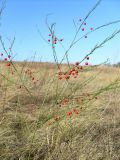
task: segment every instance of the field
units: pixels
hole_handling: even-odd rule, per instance
[[[120,67],[115,67],[103,65],[94,67],[86,66],[79,70],[77,77],[73,74],[71,79],[60,79],[60,72],[58,75],[58,70],[56,65],[51,63],[23,62],[15,62],[9,66],[6,62],[0,62],[0,149],[0,160],[120,160]],[[63,71],[68,70],[68,65],[63,64],[61,67]],[[70,68],[74,67],[71,63]]]

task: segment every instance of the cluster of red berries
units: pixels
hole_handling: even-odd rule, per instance
[[[77,108],[76,107],[72,108],[66,113],[66,117],[69,118],[71,118],[72,115],[77,115],[75,116],[79,115],[79,114],[83,109],[82,105],[81,107]],[[56,115],[55,115],[52,120],[53,121],[49,121],[48,124],[50,125],[56,122],[57,121],[58,121],[62,118],[60,116]],[[63,104],[63,106],[69,103],[69,98],[63,98],[65,99],[61,100],[59,104],[60,104],[60,108]],[[71,100],[76,100],[74,101],[78,103],[79,102],[79,98],[76,98]],[[87,93],[82,94],[85,96],[91,96],[89,95],[91,94]],[[97,99],[97,97],[94,98]]]
[[[67,117],[71,117],[74,112],[77,116],[79,113],[75,107],[74,109],[67,112]]]
[[[77,115],[75,116],[79,115],[79,114],[83,109],[82,105],[79,109],[73,108],[72,108],[67,112],[66,116],[67,118],[71,118],[72,115]],[[53,117],[53,120],[48,122],[48,125],[52,125],[55,121],[58,121],[62,118],[60,116],[56,115]],[[64,98],[60,103],[60,106],[63,105],[67,104],[69,102],[68,98]],[[90,94],[88,93],[83,94],[86,96],[90,96]],[[78,98],[75,98],[76,102],[80,101],[78,99]],[[97,99],[97,97],[94,98]],[[82,98],[82,100],[83,100],[83,99]],[[78,112],[78,110],[79,110],[79,111]]]
[[[6,61],[12,57],[9,55],[3,59],[5,60],[3,61]],[[1,53],[0,56],[3,57],[3,53]]]
[[[11,68],[11,63],[8,61],[6,64],[6,68],[7,66],[9,70],[9,74],[10,72],[12,76],[13,75],[15,74],[15,70],[14,72],[12,66]]]
[[[60,80],[64,79],[67,80],[71,78],[71,76],[74,76],[74,78],[77,78],[78,74],[78,70],[74,70],[76,69],[74,68],[69,71],[65,73],[64,73],[60,71],[58,73],[58,79]]]
[[[12,66],[11,65],[9,62],[5,65],[8,67]]]
[[[80,102],[79,98],[80,99],[81,98],[76,97],[78,98],[70,98],[72,99],[65,97],[67,98],[64,98],[57,103],[58,105],[59,103],[59,107],[63,107],[72,101],[72,103],[73,103],[76,104],[74,103],[79,104]]]
[[[58,41],[62,42],[63,41],[62,37],[61,39],[57,39],[54,35],[53,40],[53,44],[57,44],[57,40]],[[48,40],[48,42],[51,42],[50,38]],[[49,34],[48,36],[50,37],[51,36],[53,35]]]
[[[65,98],[59,102],[59,106],[61,107],[67,105],[69,101],[68,98]]]
[[[76,62],[73,68],[67,71],[68,72],[63,72],[59,70],[58,73],[58,79],[61,80],[63,79],[67,80],[71,78],[72,77],[77,78],[79,74],[79,72],[83,72],[83,68],[84,67],[80,66],[80,62]],[[85,59],[88,60],[89,60],[89,57],[87,56],[86,55]],[[89,64],[88,61],[86,61],[85,64],[87,66]]]
[[[8,67],[9,71],[9,74],[10,72],[13,76],[15,72],[14,70],[13,72],[13,68],[11,66],[11,62],[10,61],[11,55],[7,55],[7,57],[3,58],[4,54],[2,53],[0,53],[0,55],[5,63],[5,66]]]
[[[3,60],[8,63],[4,64],[8,67],[12,66],[11,65],[11,63],[9,61],[11,57],[9,54],[8,56],[3,59]],[[3,53],[1,53],[0,56],[3,57]]]
[[[76,65],[71,69],[64,73],[65,72],[58,71],[58,79],[60,80],[64,79],[67,80],[71,78],[72,77],[77,78],[79,72],[82,71],[83,71],[83,67],[81,65],[80,67],[78,63],[80,62],[76,62]]]
[[[51,125],[57,121],[61,120],[60,119],[60,116],[56,115],[55,115],[52,120],[48,121],[48,125]]]
[[[89,60],[89,57],[87,56],[86,55],[85,59],[88,60]],[[85,65],[88,65],[89,64],[87,60],[86,62],[85,61]]]
[[[25,72],[26,76],[27,74],[31,80],[32,80],[33,84],[37,84],[36,83],[38,80],[33,76],[33,72],[29,69],[28,68]]]
[[[72,115],[73,114],[78,115],[79,113],[76,108],[75,108],[71,109],[71,110],[67,112],[67,116],[69,119]],[[53,117],[53,120],[48,122],[48,125],[52,125],[55,121],[58,121],[62,118],[60,116],[56,115]]]
[[[29,69],[28,69],[24,72],[31,77],[32,77],[32,71]]]
[[[85,28],[84,27],[80,30],[85,31]],[[90,30],[93,31],[93,28],[91,26]],[[86,22],[84,22],[83,25],[86,26]],[[82,20],[83,19],[79,19],[80,23]],[[85,38],[87,38],[87,35],[85,35]]]

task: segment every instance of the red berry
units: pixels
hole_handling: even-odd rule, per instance
[[[4,58],[4,61],[7,61],[7,58]]]
[[[87,60],[89,60],[89,57],[86,57]]]
[[[73,71],[72,73],[73,77],[75,74]]]
[[[67,116],[71,116],[72,114],[72,112],[70,110],[67,114]]]
[[[76,70],[75,73],[78,74],[78,70]]]
[[[84,31],[84,28],[82,28],[82,31]]]
[[[63,78],[60,76],[57,78],[60,80]]]
[[[36,79],[34,78],[33,76],[32,80]]]
[[[11,64],[9,63],[8,62],[6,66],[10,67]]]
[[[55,45],[57,40],[55,39],[54,39],[54,43]]]
[[[65,75],[65,79],[67,80],[71,77],[69,75]]]
[[[85,65],[88,65],[88,62],[85,62]]]
[[[73,68],[72,71],[73,73],[75,70],[75,68]]]
[[[76,62],[75,64],[77,67],[80,63],[81,62]]]
[[[91,32],[93,29],[94,28],[90,28]]]
[[[76,111],[75,114],[78,115],[78,111]]]
[[[60,39],[60,41],[63,41],[63,39]]]
[[[74,107],[73,111],[76,112],[77,111]]]
[[[86,22],[83,24],[86,25]]]
[[[50,42],[50,39],[48,39],[48,42]]]
[[[11,58],[10,54],[9,56],[8,54],[8,58]]]

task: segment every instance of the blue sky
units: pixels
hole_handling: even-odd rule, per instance
[[[42,39],[37,30],[38,28],[46,40],[48,40],[49,31],[46,25],[45,21],[47,13],[52,13],[52,15],[47,19],[50,24],[54,22],[56,23],[55,30],[56,37],[63,38],[63,42],[62,43],[67,50],[71,42],[75,33],[75,28],[73,24],[73,18],[77,25],[80,25],[79,19],[84,19],[89,10],[93,7],[97,0],[7,0],[5,8],[1,18],[0,34],[2,37],[4,42],[7,49],[10,47],[10,42],[15,35],[15,42],[13,48],[13,52],[15,56],[14,60],[23,60],[27,59],[30,60],[34,59],[35,54],[35,61],[54,61],[51,47],[46,43]],[[102,0],[101,4],[95,10],[86,21],[86,26],[84,26],[85,30],[84,33],[80,31],[78,38],[88,31],[89,31],[91,27],[95,28],[103,24],[116,20],[120,20],[120,10],[119,12],[120,4],[120,0]],[[114,32],[116,29],[120,29],[120,23],[118,23],[99,30],[89,35],[86,39],[84,38],[71,49],[69,53],[69,61],[72,62],[80,61],[95,45],[95,44],[99,43]],[[90,64],[96,64],[101,63],[105,61],[109,58],[110,63],[115,63],[120,61],[120,34],[113,39],[107,43],[100,49],[96,50],[94,54],[90,56]],[[64,51],[58,43],[56,49],[57,54],[59,61],[63,57]],[[1,45],[0,46],[1,53],[3,51]]]

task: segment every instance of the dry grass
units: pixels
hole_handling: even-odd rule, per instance
[[[48,63],[14,63],[17,67],[18,71],[22,78],[23,84],[16,72],[13,78],[12,75],[8,74],[8,70],[4,67],[4,63],[1,63],[1,73],[7,76],[12,82],[10,82],[4,77],[0,75],[0,80],[1,84],[0,89],[0,146],[0,159],[3,160],[120,160],[120,117],[119,119],[120,111],[120,85],[115,83],[112,88],[108,87],[102,91],[101,89],[116,81],[115,80],[120,78],[120,68],[106,67],[104,66],[95,68],[90,71],[85,71],[80,73],[78,79],[72,79],[68,84],[65,80],[58,81],[55,76],[56,66]],[[28,68],[31,68],[34,76],[39,80],[37,84],[34,85],[24,73],[23,71]],[[78,116],[74,115],[70,118],[66,117],[67,112],[75,107],[76,106],[79,112]],[[70,103],[62,107],[59,106],[59,102],[66,96],[70,96]],[[96,94],[97,98],[90,99],[100,90],[101,90],[100,94]],[[72,100],[77,97],[79,98],[79,102],[76,103]],[[56,115],[61,117],[57,122],[54,118]],[[24,84],[28,88],[29,92],[25,89]],[[63,66],[64,70],[67,66]],[[22,88],[19,88],[20,84]],[[90,81],[86,80],[90,79]]]

